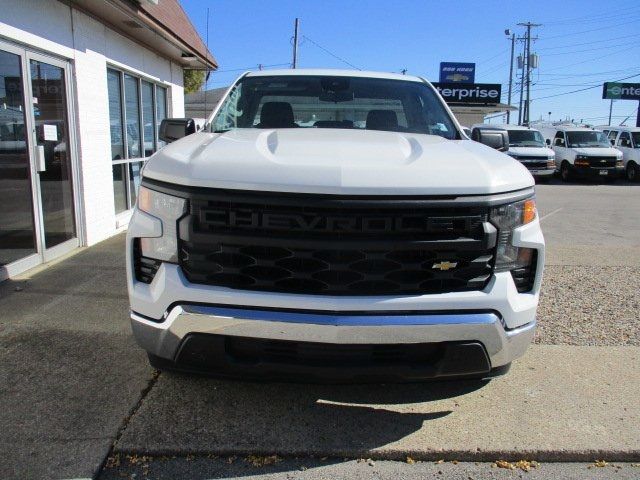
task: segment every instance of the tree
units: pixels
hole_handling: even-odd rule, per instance
[[[189,70],[185,69],[183,72],[183,81],[184,89],[185,93],[190,93],[197,92],[201,88],[205,81],[205,71],[201,70]]]

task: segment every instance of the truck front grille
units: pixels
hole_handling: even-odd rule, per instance
[[[595,168],[614,168],[616,165],[616,157],[608,157],[589,157],[589,163],[590,167]]]
[[[341,295],[378,295],[440,293],[483,289],[490,279],[494,261],[495,231],[487,232],[488,207],[434,207],[427,202],[386,199],[380,197],[366,198],[340,197],[320,195],[224,192],[219,190],[190,197],[188,215],[180,221],[179,260],[184,274],[190,282],[247,290],[308,294]]]

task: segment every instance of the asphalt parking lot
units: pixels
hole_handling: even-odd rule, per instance
[[[0,478],[278,478],[442,478],[548,478],[637,478],[640,474],[640,397],[640,305],[638,283],[640,274],[640,184],[562,184],[556,181],[537,187],[538,207],[548,248],[536,343],[506,376],[489,382],[447,382],[426,384],[343,386],[257,383],[219,380],[153,372],[130,335],[124,271],[122,235],[75,254],[62,261],[0,285],[0,441]],[[494,461],[538,460],[540,465],[512,464],[514,471]]]

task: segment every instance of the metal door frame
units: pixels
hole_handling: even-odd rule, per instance
[[[72,65],[70,61],[31,50],[29,47],[16,45],[0,39],[0,49],[19,56],[21,68],[24,106],[25,112],[26,142],[29,161],[32,201],[33,222],[35,231],[36,252],[28,256],[6,265],[0,267],[0,281],[19,274],[40,264],[48,262],[80,246],[80,240],[83,236],[84,232],[78,191],[80,183],[76,137],[75,99],[73,86]],[[33,110],[33,96],[30,64],[31,60],[49,64],[61,68],[64,72],[68,141],[67,147],[69,158],[74,223],[75,227],[75,237],[51,248],[45,248],[44,237],[45,239],[42,203],[39,175],[36,168],[35,151],[37,147],[34,115]]]

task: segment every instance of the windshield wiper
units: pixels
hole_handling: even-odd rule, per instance
[[[233,129],[229,128],[227,129],[222,129],[214,130],[213,133],[224,133],[229,131]]]

